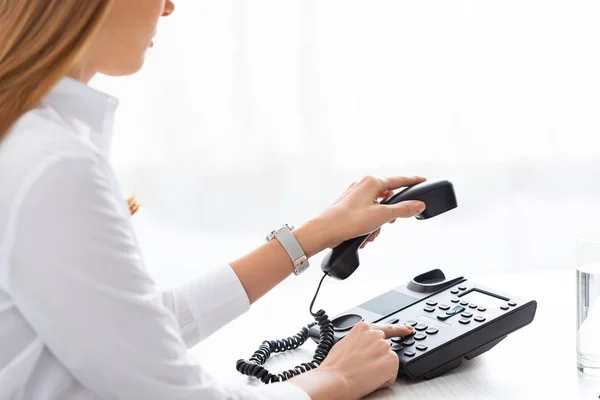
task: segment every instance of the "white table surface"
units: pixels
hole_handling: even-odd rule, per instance
[[[538,300],[538,307],[535,319],[531,324],[511,334],[493,349],[470,361],[464,360],[461,367],[433,380],[416,382],[399,379],[390,387],[371,394],[367,399],[559,399],[600,399],[600,378],[582,376],[576,370],[575,335],[575,270],[559,271],[554,270],[490,276],[464,276],[479,283],[519,296]],[[235,370],[235,362],[240,358],[248,359],[264,339],[277,339],[293,335],[304,325],[312,321],[308,308],[320,277],[319,267],[299,277],[291,277],[252,306],[251,310],[190,350],[215,378],[241,384],[263,385],[254,379],[243,376]],[[412,276],[399,277],[397,281],[368,280],[359,276],[342,281],[326,279],[315,305],[315,309],[324,308],[331,317],[410,280]],[[279,372],[311,359],[315,344],[310,338],[300,349],[271,357],[266,366],[270,371]]]

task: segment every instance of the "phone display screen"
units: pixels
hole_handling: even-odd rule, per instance
[[[484,306],[489,308],[494,307],[498,307],[505,304],[506,300],[502,298],[478,291],[479,290],[475,289],[461,296],[461,300],[467,301],[470,303],[475,304],[479,306]]]
[[[381,315],[386,315],[398,310],[408,305],[415,303],[418,299],[414,297],[406,295],[395,290],[391,290],[384,294],[368,301],[360,305],[359,307]]]

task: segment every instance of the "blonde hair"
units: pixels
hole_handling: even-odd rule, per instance
[[[87,49],[108,13],[112,0],[0,0],[0,141],[22,115],[37,105],[58,82],[61,78],[68,74]],[[139,207],[132,196],[127,201],[133,215]]]

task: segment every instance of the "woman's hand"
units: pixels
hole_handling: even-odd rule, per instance
[[[420,201],[406,201],[391,205],[379,204],[393,194],[395,189],[414,185],[426,181],[424,177],[400,177],[378,178],[367,176],[357,183],[351,184],[345,192],[318,218],[329,226],[330,243],[327,247],[335,247],[344,241],[370,233],[369,237],[365,242],[362,247],[377,237],[383,224],[392,223],[398,218],[409,218],[422,213],[426,205]]]
[[[317,369],[294,378],[289,382],[296,383],[306,391],[312,399],[360,399],[376,390],[390,385],[396,381],[399,365],[399,357],[391,350],[390,345],[385,339],[401,336],[406,336],[412,333],[415,329],[409,326],[384,324],[369,324],[362,322],[354,326],[347,335],[333,346],[327,357]]]
[[[388,197],[396,189],[421,183],[426,178],[416,177],[409,178],[405,177],[377,178],[367,177],[351,185],[331,206],[320,215],[296,228],[293,232],[307,257],[311,257],[327,248],[335,247],[345,241],[368,233],[372,235],[369,240],[373,240],[377,235],[381,226],[398,218],[408,218],[419,214],[424,210],[425,204],[421,202],[408,201],[392,205],[380,204],[378,200]],[[250,253],[230,263],[246,292],[252,304],[293,272],[293,265],[289,255],[277,240],[272,240]]]

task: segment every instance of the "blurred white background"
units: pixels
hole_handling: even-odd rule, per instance
[[[135,192],[143,206],[134,219],[148,266],[161,284],[170,284],[236,258],[264,242],[267,232],[286,223],[297,225],[319,214],[352,182],[366,174],[385,175],[421,174],[433,179],[449,179],[455,186],[460,208],[428,221],[407,220],[385,227],[381,236],[361,253],[362,266],[350,279],[409,279],[417,273],[439,267],[451,275],[575,267],[575,234],[598,227],[600,218],[600,1],[431,1],[427,2],[328,0],[179,0],[173,17],[163,20],[145,66],[136,76],[124,78],[97,77],[91,85],[120,98],[112,160],[121,178],[124,195]],[[312,261],[313,269],[298,279],[316,281],[322,253]]]

